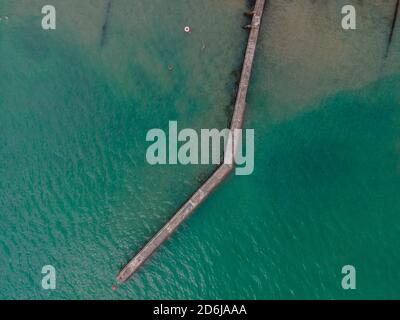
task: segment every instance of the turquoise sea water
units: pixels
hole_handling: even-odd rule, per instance
[[[149,166],[145,159],[147,130],[155,127],[168,128],[168,120],[177,120],[181,128],[225,128],[229,122],[237,72],[240,68],[247,33],[240,27],[248,22],[242,14],[247,8],[247,1],[225,0],[113,1],[107,15],[107,1],[52,0],[57,9],[57,30],[45,33],[40,27],[42,1],[19,0],[0,2],[0,15],[10,17],[0,23],[0,299],[142,299],[241,298],[245,299],[374,298],[399,298],[400,292],[400,118],[400,32],[395,34],[389,58],[383,59],[392,7],[387,1],[363,1],[357,32],[345,33],[340,28],[340,2],[320,4],[313,1],[270,1],[263,24],[248,101],[246,127],[255,129],[255,173],[247,177],[231,176],[130,281],[113,292],[111,287],[120,268],[145,243],[212,171],[213,167]],[[341,289],[341,267],[352,263],[357,269],[357,290],[349,292]],[[48,264],[55,265],[57,272],[57,290],[48,292],[41,288],[41,267]],[[183,33],[183,27],[188,24],[194,29],[191,35]]]

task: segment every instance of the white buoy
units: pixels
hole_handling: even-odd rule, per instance
[[[187,33],[191,33],[191,28],[189,26],[185,26],[184,29],[185,32]]]

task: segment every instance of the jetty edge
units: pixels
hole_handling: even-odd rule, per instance
[[[128,280],[177,229],[199,206],[226,178],[234,169],[234,163],[235,152],[234,147],[237,145],[235,135],[229,135],[228,141],[225,150],[224,161],[212,175],[208,179],[157,233],[133,258],[121,271],[116,278],[118,283],[123,283]],[[266,0],[256,0],[255,7],[252,13],[253,14],[249,36],[239,85],[232,119],[230,128],[232,132],[243,127],[244,115],[246,107],[246,100],[255,53],[262,18]]]

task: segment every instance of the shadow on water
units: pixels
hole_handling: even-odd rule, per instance
[[[109,21],[110,11],[111,13],[112,0],[108,0],[106,5],[105,14],[105,19],[102,27],[101,34],[100,47],[103,48],[105,43],[108,27]]]
[[[246,5],[249,9],[253,9],[255,5],[256,1],[257,0],[246,0]]]
[[[230,103],[226,105],[225,104],[224,110],[227,120],[227,126],[230,126],[231,119],[233,115],[235,102],[236,102],[236,98],[240,81],[241,74],[242,68],[242,64],[241,66],[231,72],[231,76],[232,76],[234,80],[234,84],[230,98]]]
[[[386,49],[385,58],[387,58],[389,54],[390,48],[393,38],[394,32],[396,25],[398,14],[400,0],[397,0],[393,15],[392,23],[387,45]]]

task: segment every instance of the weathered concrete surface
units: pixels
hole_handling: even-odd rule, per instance
[[[211,176],[191,197],[164,226],[122,270],[117,277],[117,281],[121,283],[125,282],[132,274],[136,272],[139,268],[169,237],[194,211],[212,192],[215,188],[219,186],[232,171],[234,169],[235,145],[235,139],[230,136],[228,140],[225,152],[224,162]],[[255,6],[248,43],[244,60],[242,72],[237,95],[233,117],[231,123],[231,132],[242,128],[246,106],[246,99],[251,73],[258,37],[261,20],[266,0],[257,0]]]

